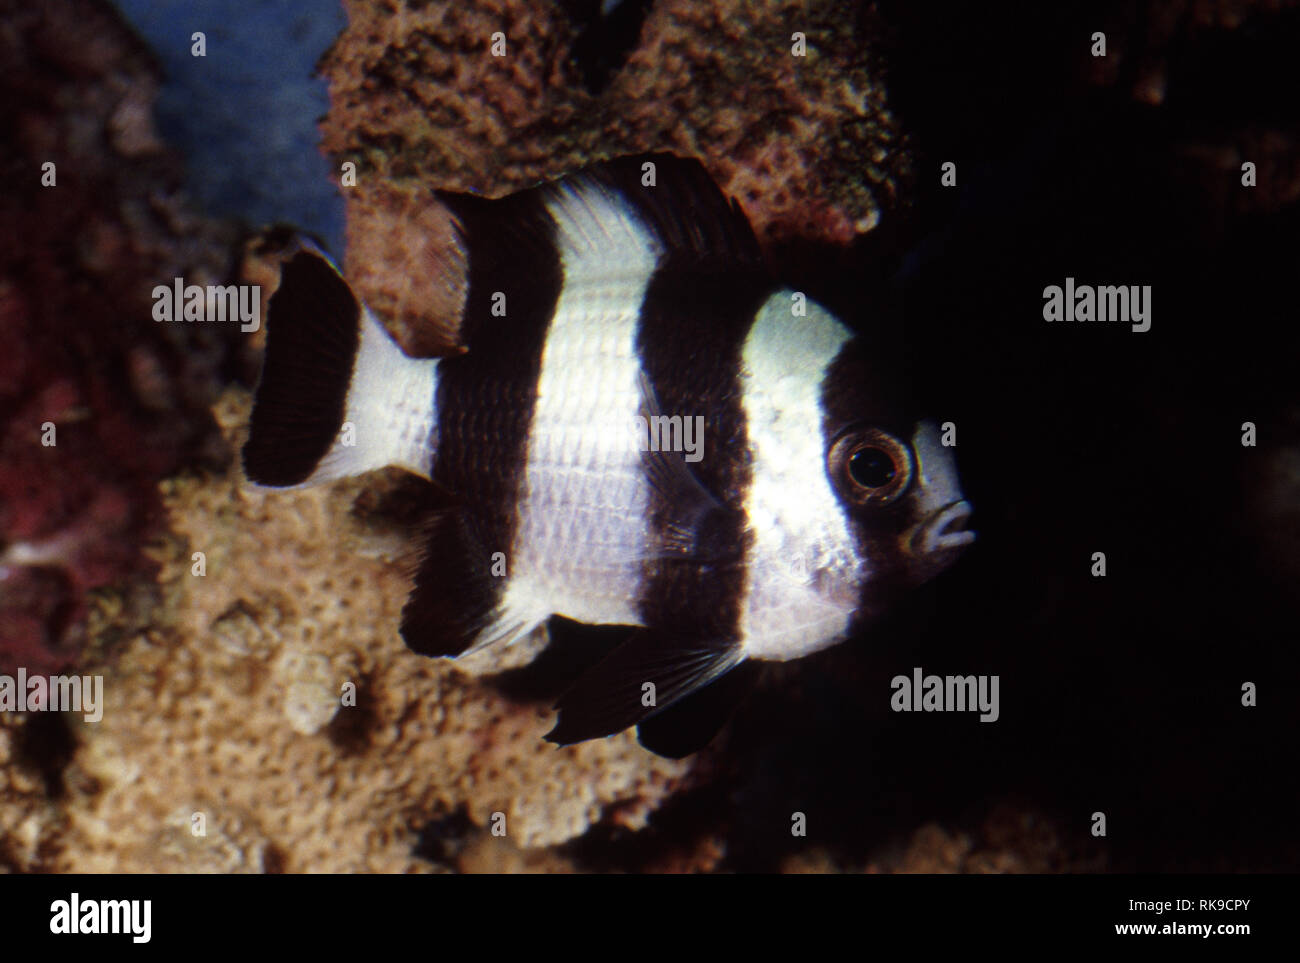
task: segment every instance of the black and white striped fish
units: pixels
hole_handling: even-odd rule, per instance
[[[286,261],[269,309],[266,357],[242,462],[251,481],[268,486],[306,485],[395,463],[455,494],[456,506],[434,519],[400,627],[408,646],[425,655],[449,657],[517,640],[556,613],[580,622],[629,625],[629,637],[563,696],[551,740],[565,745],[638,726],[642,744],[667,755],[685,755],[718,729],[740,693],[733,670],[748,660],[793,660],[840,641],[899,590],[941,572],[972,539],[950,449],[942,446],[935,424],[912,419],[886,392],[861,341],[829,312],[771,281],[748,222],[695,161],[653,155],[616,160],[498,200],[439,193],[453,214],[468,274],[458,353],[431,360],[405,356],[322,253],[307,245]]]

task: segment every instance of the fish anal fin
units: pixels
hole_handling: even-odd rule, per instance
[[[761,667],[757,662],[746,660],[708,685],[685,697],[666,709],[642,721],[638,726],[638,740],[643,747],[661,756],[677,759],[693,754],[708,745],[727,722],[740,703],[752,691]]]
[[[730,671],[744,659],[742,646],[737,641],[684,639],[649,629],[641,629],[580,678],[558,704],[559,714],[555,725],[545,738],[562,746],[614,734],[654,716]]]

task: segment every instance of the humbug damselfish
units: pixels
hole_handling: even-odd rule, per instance
[[[456,349],[434,359],[405,355],[325,255],[306,241],[285,257],[268,313],[266,354],[242,462],[248,479],[261,486],[297,487],[398,464],[454,495],[454,505],[433,515],[400,628],[408,647],[427,656],[454,658],[490,645],[507,646],[555,614],[585,623],[627,625],[627,637],[561,698],[550,741],[566,745],[636,727],[642,744],[665,755],[684,756],[709,740],[744,694],[753,660],[790,660],[835,644],[899,592],[944,570],[973,539],[952,456],[934,423],[912,417],[885,389],[864,342],[825,309],[771,280],[746,217],[696,162],[663,154],[613,160],[501,199],[437,192],[452,214],[466,277],[461,318],[441,319],[456,331]]]

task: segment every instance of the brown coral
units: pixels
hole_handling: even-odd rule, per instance
[[[520,850],[551,845],[576,836],[604,815],[635,828],[688,771],[687,764],[657,759],[637,746],[631,735],[559,750],[541,739],[553,719],[546,705],[513,702],[454,665],[410,654],[396,633],[407,591],[402,540],[371,529],[351,511],[361,481],[286,494],[246,490],[235,473],[216,478],[179,480],[166,485],[167,510],[178,536],[164,549],[162,581],[170,610],[161,630],[138,635],[106,678],[104,719],[88,732],[72,765],[95,790],[74,795],[67,805],[66,868],[84,871],[412,871],[429,865],[414,854],[420,828],[435,814],[465,806],[474,825],[503,827],[508,845]],[[248,395],[232,391],[223,402],[220,421],[233,433],[247,422]],[[345,686],[355,687],[355,705],[346,705]]]
[[[346,189],[350,275],[379,314],[394,319],[407,344],[420,341],[406,326],[447,317],[440,265],[428,258],[429,237],[446,219],[428,193],[433,187],[500,195],[604,158],[659,149],[701,159],[724,190],[738,199],[761,237],[772,242],[800,237],[841,243],[871,229],[910,179],[909,154],[887,106],[869,23],[860,23],[834,3],[781,2],[754,4],[666,0],[655,4],[642,28],[639,44],[605,90],[592,95],[579,84],[570,51],[576,32],[557,5],[507,2],[393,4],[356,0],[348,3],[349,26],[321,63],[330,84],[332,107],[322,127],[325,150],[358,168],[358,186]],[[503,33],[504,56],[492,56],[493,36]],[[806,56],[795,55],[796,34],[803,36]]]

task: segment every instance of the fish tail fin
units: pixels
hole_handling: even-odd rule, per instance
[[[280,285],[270,300],[267,316],[267,342],[261,379],[256,392],[248,440],[242,451],[245,474],[256,484],[271,487],[296,487],[360,473],[394,463],[428,477],[432,458],[437,360],[408,358],[351,289],[328,257],[307,243],[282,265]]]

